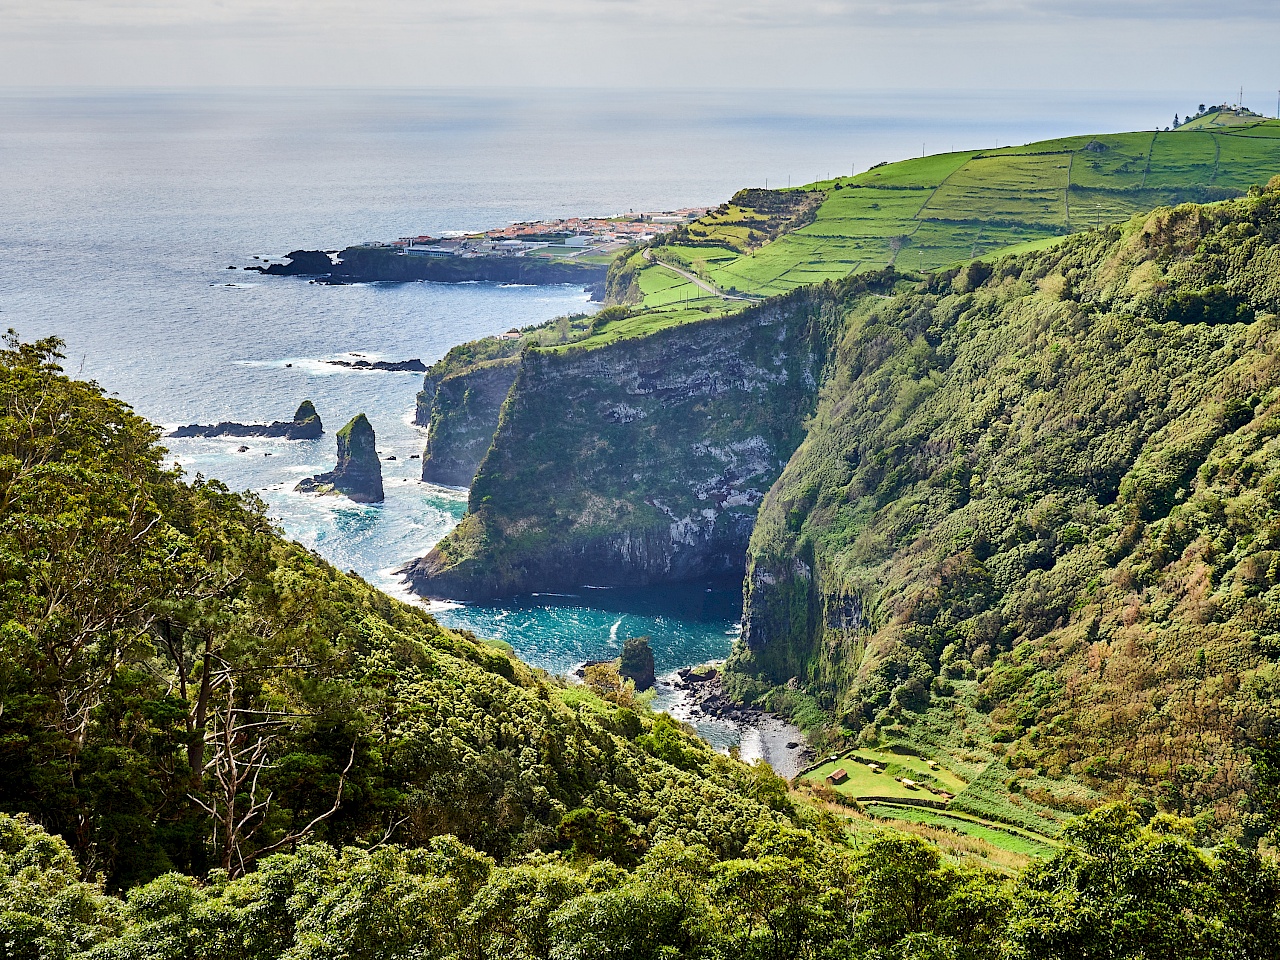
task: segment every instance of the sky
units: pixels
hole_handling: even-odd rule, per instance
[[[1280,3],[1275,0],[0,0],[0,88],[99,87],[124,88],[247,87],[359,88],[486,87],[660,89],[992,90],[1163,91],[1234,103],[1240,86],[1253,109],[1273,114],[1280,81]]]

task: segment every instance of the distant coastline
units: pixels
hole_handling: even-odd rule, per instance
[[[348,248],[333,256],[326,252],[301,250],[291,252],[283,263],[247,266],[243,269],[271,276],[301,276],[332,284],[367,282],[402,282],[427,281],[444,283],[485,282],[539,285],[564,284],[580,285],[597,299],[602,298],[608,263],[512,256],[459,257],[439,258],[407,256],[392,247],[361,246]]]
[[[404,237],[388,242],[374,241],[350,246],[341,251],[296,250],[288,254],[284,262],[249,265],[244,269],[274,276],[305,276],[333,284],[380,281],[487,282],[531,284],[580,284],[597,299],[602,299],[608,266],[616,254],[634,243],[647,243],[658,233],[689,223],[706,214],[707,208],[686,208],[673,211],[632,213],[614,217],[564,219],[520,222],[478,233]]]

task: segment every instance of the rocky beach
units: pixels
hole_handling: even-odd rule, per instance
[[[790,779],[811,763],[815,755],[798,727],[776,715],[751,706],[735,703],[726,696],[722,688],[719,662],[675,671],[658,677],[654,708],[693,726],[704,739],[721,749],[737,746],[742,759],[748,763],[762,758],[780,776]]]

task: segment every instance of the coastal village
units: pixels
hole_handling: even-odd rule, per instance
[[[587,217],[517,222],[504,227],[477,233],[447,232],[438,238],[428,235],[401,238],[390,242],[372,242],[361,245],[368,247],[392,247],[405,256],[441,257],[538,256],[560,259],[610,257],[629,244],[647,242],[657,235],[706,215],[708,208],[699,207],[657,212],[629,213],[621,216],[593,218]]]

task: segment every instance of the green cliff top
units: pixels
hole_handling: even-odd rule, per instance
[[[520,341],[484,340],[457,347],[441,362],[451,371],[482,359],[516,355],[527,346],[557,351],[579,347],[592,348],[733,312],[750,302],[810,284],[893,267],[902,273],[924,273],[980,259],[1045,249],[1073,233],[1127,220],[1162,206],[1228,199],[1280,173],[1280,121],[1213,111],[1173,131],[1086,135],[989,150],[952,152],[881,165],[854,176],[837,178],[787,190],[744,190],[697,221],[679,228],[648,249],[623,252],[610,268],[609,299],[633,305],[631,316],[602,325],[580,316],[525,330]]]
[[[354,438],[372,437],[374,433],[372,426],[364,413],[360,413],[346,424],[337,434],[338,441],[348,441]]]
[[[1280,173],[1280,121],[1220,112],[1206,115],[1174,131],[1086,135],[989,150],[952,152],[881,165],[855,176],[835,178],[786,191],[744,191],[703,218],[673,232],[647,251],[624,254],[612,271],[611,294],[655,314],[646,329],[687,321],[700,308],[720,313],[741,304],[732,297],[754,298],[778,294],[804,285],[891,266],[905,272],[927,272],[983,258],[1052,245],[1065,235],[1125,220],[1158,207],[1230,198]],[[819,198],[812,210],[797,203],[788,217],[780,197]]]

